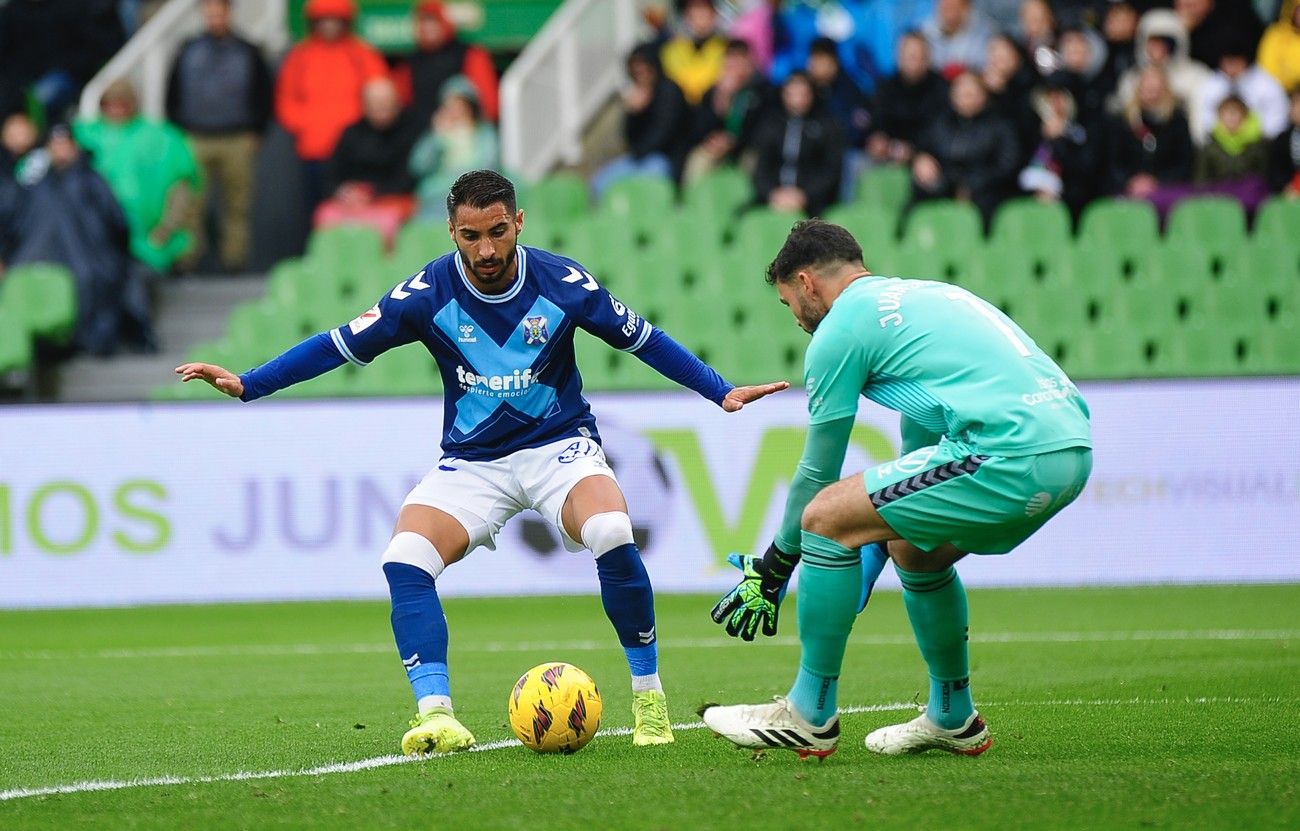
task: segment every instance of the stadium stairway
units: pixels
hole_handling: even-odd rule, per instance
[[[154,322],[162,351],[152,355],[123,354],[110,359],[79,357],[60,367],[56,400],[67,402],[143,401],[148,399],[150,392],[173,376],[173,368],[184,361],[187,351],[196,343],[218,339],[222,334],[231,311],[241,303],[262,297],[265,292],[264,275],[219,276],[196,275],[169,280],[161,286]]]

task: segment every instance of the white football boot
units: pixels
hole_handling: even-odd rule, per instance
[[[976,711],[961,727],[950,730],[939,727],[927,717],[922,708],[922,714],[912,721],[880,728],[869,734],[864,741],[868,750],[885,755],[898,755],[922,752],[933,749],[939,749],[963,755],[976,756],[988,750],[992,743],[991,735],[982,717]]]
[[[771,703],[755,705],[735,705],[729,706],[709,705],[701,709],[700,714],[705,724],[717,734],[741,747],[758,750],[787,749],[796,752],[801,760],[811,756],[822,760],[836,751],[840,731],[838,715],[833,716],[825,725],[815,727],[802,718],[785,697],[777,696]]]

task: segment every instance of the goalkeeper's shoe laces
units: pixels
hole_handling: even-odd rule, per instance
[[[988,750],[992,744],[992,737],[983,719],[977,712],[972,714],[962,726],[951,730],[940,727],[930,720],[923,710],[921,715],[909,722],[883,727],[872,732],[864,739],[867,750],[886,755],[898,755],[922,752],[933,749],[939,749],[962,755],[976,756]]]
[[[649,690],[633,693],[633,711],[635,722],[633,737],[633,746],[647,746],[668,744],[674,742],[674,738],[669,719],[665,694],[659,691]]]
[[[759,750],[786,749],[797,752],[801,760],[811,756],[823,759],[835,752],[840,734],[839,717],[835,715],[823,726],[814,726],[799,715],[787,698],[778,695],[771,703],[755,705],[707,706],[700,711],[704,723],[717,734],[741,747]]]
[[[445,708],[435,708],[418,716],[409,722],[411,729],[406,732],[401,743],[403,753],[414,756],[448,753],[470,749],[475,743],[474,737],[454,716],[451,711]]]

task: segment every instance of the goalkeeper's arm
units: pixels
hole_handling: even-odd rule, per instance
[[[711,615],[716,622],[725,624],[727,633],[751,641],[759,628],[769,637],[776,633],[778,608],[788,581],[801,556],[801,520],[804,509],[817,493],[839,477],[854,421],[852,415],[810,426],[802,456],[791,484],[781,525],[775,540],[762,558],[732,556],[730,560],[742,570],[742,581],[715,605]]]

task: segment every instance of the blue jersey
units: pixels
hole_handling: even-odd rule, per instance
[[[581,378],[574,359],[574,335],[579,326],[619,350],[635,353],[647,345],[655,328],[615,298],[575,261],[544,250],[519,245],[517,249],[518,275],[510,290],[500,295],[486,295],[471,285],[459,254],[445,254],[400,284],[360,317],[328,333],[335,347],[347,361],[364,366],[386,350],[416,341],[422,342],[438,363],[445,391],[443,449],[448,456],[470,460],[488,460],[569,437],[585,436],[599,440],[594,418],[581,392]]]

